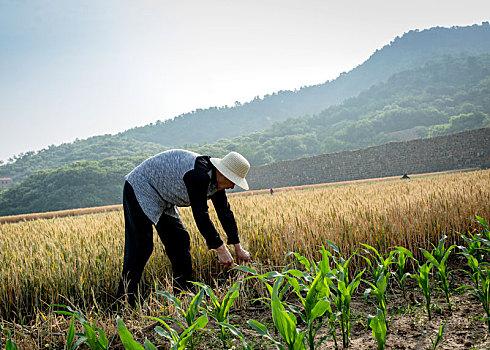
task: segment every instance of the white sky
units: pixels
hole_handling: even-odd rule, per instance
[[[429,0],[350,1],[232,0],[214,0],[130,1],[114,0],[72,1],[64,0],[42,1],[0,0],[0,159],[4,160],[14,154],[104,133],[113,133],[165,119],[196,109],[248,101],[255,96],[324,82],[362,63],[377,49],[411,29],[422,29],[438,26],[469,25],[490,20],[490,0],[441,1]]]

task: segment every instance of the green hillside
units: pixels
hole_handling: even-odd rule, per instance
[[[173,119],[129,130],[122,134],[139,140],[155,142],[168,147],[178,147],[193,143],[199,144],[212,142],[222,138],[229,138],[265,129],[275,122],[297,117],[317,114],[329,107],[357,95],[374,84],[384,81],[395,73],[421,65],[437,56],[461,54],[478,55],[482,53],[490,53],[490,24],[463,27],[443,28],[439,27],[421,31],[415,30],[396,38],[388,45],[377,51],[365,62],[347,73],[343,73],[335,80],[314,86],[304,87],[297,91],[279,91],[236,107],[215,107],[181,115]]]
[[[118,203],[122,202],[122,184],[125,175],[145,158],[124,158],[113,158],[97,161],[80,161],[55,169],[40,171],[30,176],[19,184],[0,194],[0,215],[10,215],[23,213],[38,212],[87,207]]]
[[[392,141],[399,141],[448,134],[466,130],[490,126],[490,54],[475,57],[447,57],[428,63],[422,67],[395,74],[387,82],[378,84],[340,105],[330,107],[317,115],[306,118],[298,118],[275,124],[267,130],[194,148],[198,153],[222,155],[233,149],[239,150],[255,165],[319,154],[368,147]]]
[[[53,169],[76,161],[89,160],[102,160],[107,158],[128,157],[134,156],[139,157],[147,157],[165,150],[163,146],[153,143],[140,141],[125,137],[109,135],[102,135],[83,140],[78,140],[72,143],[66,143],[59,146],[52,146],[39,152],[29,152],[16,156],[13,162],[0,166],[0,177],[5,176],[13,178],[13,180],[20,180],[25,177],[36,171],[41,170]]]
[[[214,143],[220,139],[234,139],[198,149],[220,152],[242,141],[233,138],[268,129],[257,141],[257,136],[247,136],[243,139],[250,150],[245,152],[259,163],[296,157],[306,154],[315,154],[371,144],[365,140],[357,145],[340,134],[348,131],[347,121],[343,124],[339,121],[337,134],[332,136],[332,129],[328,130],[321,126],[323,133],[316,132],[305,138],[296,136],[303,134],[302,130],[289,132],[288,128],[301,127],[301,122],[273,125],[289,118],[315,116],[321,119],[325,113],[333,115],[326,119],[345,118],[352,121],[350,113],[358,115],[364,111],[362,105],[357,112],[354,106],[349,106],[349,113],[343,113],[340,106],[336,111],[326,109],[359,94],[373,85],[385,81],[395,73],[411,68],[416,68],[440,55],[476,55],[490,52],[490,24],[484,24],[465,27],[435,28],[421,31],[415,30],[394,39],[390,44],[375,52],[366,62],[347,73],[343,73],[335,80],[314,86],[305,87],[295,91],[280,91],[234,107],[216,107],[194,111],[164,122],[158,121],[147,126],[131,129],[118,135],[105,135],[58,146],[53,146],[38,152],[29,152],[13,157],[13,162],[0,166],[0,177],[12,177],[15,183],[38,170],[56,168],[80,160],[99,160],[109,157],[138,156],[154,154],[166,148],[187,147],[192,144]],[[378,143],[392,138],[423,136],[427,130],[414,129],[401,134],[379,135]],[[275,139],[254,152],[253,147],[270,139],[271,134]],[[440,131],[458,129],[445,125]],[[293,145],[291,150],[282,147]],[[249,137],[251,144],[246,143]]]
[[[254,166],[277,160],[289,159],[341,150],[360,148],[390,141],[453,133],[464,130],[490,126],[490,54],[473,57],[444,57],[420,67],[395,74],[387,82],[378,84],[340,105],[331,107],[312,117],[292,119],[276,124],[264,131],[207,145],[189,147],[202,153],[220,156],[231,150],[237,150],[244,154]],[[96,161],[83,161],[30,175],[22,182],[0,194],[0,215],[4,215],[119,203],[124,175],[145,157],[141,156],[104,159]],[[94,140],[94,148],[89,152],[97,152],[97,144]]]

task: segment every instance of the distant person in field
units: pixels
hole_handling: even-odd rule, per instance
[[[270,195],[273,195],[274,191],[273,188],[270,188]]]
[[[234,260],[227,247],[223,242],[209,217],[207,200],[211,199],[223,228],[227,236],[227,243],[234,246],[236,260],[241,261],[250,261],[250,254],[241,246],[236,222],[226,196],[225,189],[233,189],[236,184],[247,191],[249,187],[245,178],[250,168],[249,162],[237,152],[231,152],[221,159],[197,154],[189,151],[176,149],[163,152],[144,161],[126,176],[123,193],[123,203],[125,223],[125,247],[122,277],[118,291],[119,298],[127,292],[129,302],[134,305],[139,282],[146,264],[153,250],[153,224],[156,229],[172,265],[173,275],[174,291],[187,290],[193,286],[188,282],[193,280],[193,275],[189,235],[180,218],[177,207],[190,206],[197,226],[209,249],[215,250],[219,261],[224,267],[230,267]]]

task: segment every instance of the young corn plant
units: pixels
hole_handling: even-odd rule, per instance
[[[330,322],[330,330],[335,343],[336,341],[335,328],[332,321],[334,317],[332,310],[330,299],[330,292],[329,283],[333,282],[326,276],[330,271],[330,266],[329,259],[330,253],[322,246],[322,259],[316,265],[317,274],[310,283],[307,282],[309,275],[296,270],[290,270],[286,272],[286,277],[294,292],[298,298],[302,308],[298,313],[302,320],[307,325],[307,342],[310,350],[314,350],[315,346],[319,346],[322,340],[316,343],[315,338],[318,332],[323,325],[323,319],[325,314]]]
[[[220,300],[209,286],[205,284],[194,282],[197,285],[207,294],[210,299],[211,303],[209,311],[209,315],[217,322],[220,327],[220,331],[219,336],[224,348],[227,348],[227,343],[228,339],[227,330],[231,331],[231,333],[239,337],[244,342],[244,338],[239,335],[238,331],[229,321],[229,312],[235,301],[238,298],[241,282],[235,282],[226,293],[222,300]]]
[[[396,269],[395,276],[399,286],[402,291],[405,299],[406,296],[406,281],[410,274],[407,270],[407,266],[406,266],[408,259],[414,259],[412,252],[405,248],[400,246],[397,246],[394,251],[393,260],[394,264],[396,265]]]
[[[117,318],[117,325],[118,333],[125,350],[157,350],[157,347],[153,343],[146,339],[143,345],[142,345],[134,339],[132,335],[126,326],[121,318]]]
[[[351,327],[350,316],[351,310],[350,305],[352,296],[357,289],[361,281],[362,276],[365,271],[365,269],[356,274],[354,278],[350,281],[349,274],[349,264],[354,254],[346,260],[341,257],[331,256],[335,267],[326,276],[333,282],[330,287],[332,294],[332,300],[337,310],[342,336],[342,343],[344,348],[348,347],[350,342],[350,335]],[[339,254],[338,250],[334,249],[338,255]]]
[[[481,303],[485,312],[486,316],[485,321],[487,325],[488,331],[490,334],[490,270],[484,262],[480,263],[477,258],[472,255],[467,254],[466,256],[470,270],[469,274],[472,282],[472,286],[462,286],[466,289],[470,289],[472,293]]]
[[[370,281],[364,280],[363,281],[370,286],[370,287],[365,290],[364,295],[366,299],[370,294],[376,298],[378,310],[382,312],[385,323],[386,325],[387,315],[387,308],[386,291],[388,284],[388,271],[380,273],[376,280],[374,284]]]
[[[441,324],[436,335],[436,337],[432,343],[431,350],[436,350],[437,347],[441,342],[443,338],[445,330],[446,324],[446,322],[445,322]]]
[[[156,294],[164,297],[169,303],[175,307],[178,314],[184,321],[183,323],[179,318],[166,317],[160,318],[166,321],[172,321],[176,323],[181,329],[185,329],[191,326],[201,314],[200,312],[200,308],[205,292],[202,287],[193,297],[189,304],[185,309],[181,300],[170,293],[166,291],[157,291]],[[192,350],[194,347],[194,342],[191,334],[189,341],[189,348]]]
[[[412,275],[412,276],[417,282],[419,286],[422,290],[425,300],[425,304],[428,315],[429,320],[431,320],[431,296],[430,277],[430,273],[433,266],[431,263],[426,263],[422,264],[424,265],[419,266],[417,273]]]
[[[369,256],[360,256],[367,262],[372,274],[374,280],[377,280],[381,274],[387,275],[389,274],[390,266],[394,263],[393,258],[396,252],[396,250],[391,251],[387,257],[385,258],[377,249],[372,246],[368,244],[361,243],[361,246],[365,247],[364,252]]]
[[[432,265],[436,267],[437,271],[437,275],[442,288],[450,311],[452,311],[452,306],[450,300],[449,272],[447,268],[447,261],[453,249],[456,248],[456,245],[452,245],[446,249],[445,246],[445,241],[447,237],[443,236],[439,241],[438,246],[433,248],[432,252],[428,252],[427,250],[420,248],[424,256]]]
[[[390,267],[394,262],[394,257],[398,250],[391,251],[386,258],[375,248],[367,244],[360,244],[365,248],[364,252],[368,254],[371,258],[364,256],[363,257],[370,267],[374,283],[366,280],[362,280],[370,286],[365,290],[364,295],[366,299],[370,294],[376,298],[378,307],[382,312],[386,321],[387,319],[387,290],[390,274],[391,276]]]
[[[387,328],[385,315],[382,310],[378,308],[375,316],[368,316],[369,327],[371,328],[373,337],[376,341],[378,350],[384,350],[385,348],[387,332]]]
[[[54,311],[55,313],[71,317],[70,325],[67,333],[65,349],[77,349],[80,345],[85,344],[92,350],[105,350],[109,349],[109,342],[104,330],[96,325],[95,323],[90,323],[80,311],[72,309],[70,306],[56,304],[52,306],[64,308],[66,310],[60,310]],[[77,321],[83,326],[83,333],[75,333],[75,321]],[[79,337],[75,340],[75,336]]]
[[[297,319],[293,313],[286,310],[285,306],[280,297],[280,291],[283,286],[285,279],[284,275],[275,279],[273,286],[269,289],[271,294],[271,303],[272,317],[275,328],[281,336],[286,347],[272,337],[267,329],[267,327],[258,321],[254,320],[250,320],[247,322],[251,328],[257,331],[261,335],[272,341],[278,350],[307,350],[303,340],[307,334],[297,328]]]
[[[190,341],[194,332],[201,329],[205,328],[208,323],[208,317],[205,315],[201,315],[189,326],[181,331],[180,333],[172,328],[166,323],[164,319],[156,317],[147,317],[161,324],[161,326],[155,326],[155,332],[159,335],[167,339],[170,343],[170,350],[184,350],[188,348],[187,345]]]
[[[475,233],[471,233],[469,237],[464,235],[462,235],[463,240],[465,241],[466,245],[462,246],[457,246],[465,257],[472,256],[477,259],[478,263],[487,263],[490,259],[490,229],[487,220],[481,217],[476,216],[476,220],[480,225],[482,229]]]

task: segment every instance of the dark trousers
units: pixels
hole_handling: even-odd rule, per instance
[[[144,268],[153,250],[153,224],[143,211],[140,206],[137,200],[132,187],[128,182],[125,182],[123,193],[123,203],[125,223],[125,246],[122,278],[119,285],[118,292],[118,297],[124,296],[125,291],[128,295],[128,300],[133,306],[136,300],[138,289],[138,285],[141,279]],[[177,290],[190,289],[192,285],[188,281],[192,280],[192,261],[190,253],[190,240],[189,235],[182,223],[180,219],[162,214],[156,227],[159,236],[164,245],[166,253],[170,260],[172,266],[174,283],[174,292]]]

